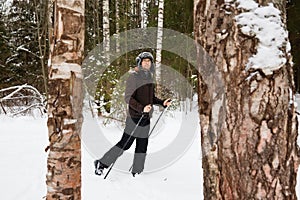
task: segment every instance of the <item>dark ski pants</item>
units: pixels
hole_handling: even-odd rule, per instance
[[[116,161],[118,157],[122,155],[124,151],[128,150],[136,139],[136,145],[133,163],[132,173],[139,173],[143,172],[146,155],[148,143],[148,137],[150,122],[150,120],[142,120],[141,127],[137,127],[139,128],[131,135],[124,132],[120,141],[107,152],[104,155],[99,161],[107,167],[109,166]],[[126,126],[125,131],[129,129],[133,129],[135,128],[130,125],[130,123],[126,123]],[[134,119],[133,120],[135,126],[138,120]]]

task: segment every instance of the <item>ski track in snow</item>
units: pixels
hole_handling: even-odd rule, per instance
[[[203,186],[200,145],[200,135],[197,135],[192,145],[184,155],[176,162],[170,166],[164,169],[154,173],[145,173],[133,178],[130,173],[125,173],[113,169],[106,180],[102,177],[94,175],[94,165],[93,167],[94,156],[90,154],[84,145],[82,147],[82,199],[87,200],[96,200],[100,199],[111,200],[119,199],[126,200],[167,200],[165,199],[180,200],[185,199],[190,200],[203,199]],[[46,164],[47,154],[44,150],[48,144],[47,127],[47,118],[39,118],[35,119],[30,117],[9,118],[0,114],[0,135],[0,152],[1,162],[0,169],[1,173],[0,186],[3,190],[1,192],[1,199],[10,200],[25,200],[42,199],[46,194]],[[169,123],[174,123],[175,128],[178,121],[170,119],[165,119]],[[296,95],[296,102],[300,106],[300,95]],[[300,194],[300,187],[298,183],[296,189],[298,197]],[[118,135],[121,137],[120,129],[116,128],[114,130],[119,131]],[[298,172],[297,182],[300,182],[300,176]],[[155,139],[149,145],[155,144]],[[115,140],[120,139],[115,136]],[[300,144],[299,137],[297,143]]]
[[[174,200],[189,199],[203,199],[202,190],[202,176],[200,144],[200,136],[198,135],[189,149],[179,160],[170,166],[157,172],[151,173],[145,173],[133,178],[131,174],[118,171],[113,169],[106,180],[94,174],[94,165],[93,167],[94,156],[90,155],[84,144],[82,147],[82,199],[89,200],[98,200],[99,198],[109,200],[121,199],[126,200],[161,200],[170,199]],[[0,143],[0,151],[1,163],[0,168],[1,172],[0,187],[4,188],[1,193],[1,199],[10,200],[25,200],[42,199],[46,194],[46,164],[47,154],[44,150],[48,144],[47,122],[47,118],[39,118],[35,119],[30,117],[9,118],[5,116],[0,116],[0,128],[1,132]],[[169,122],[174,123],[179,121],[166,119]],[[154,145],[155,137],[152,143],[150,141],[149,145]],[[117,135],[121,136],[121,131]],[[175,123],[174,128],[178,126]]]

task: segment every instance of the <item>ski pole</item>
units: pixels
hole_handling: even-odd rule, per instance
[[[132,132],[131,132],[130,136],[125,143],[124,147],[126,146],[129,141],[129,140],[136,130],[143,118],[145,114],[143,113],[136,125]],[[116,161],[116,159],[111,165],[109,169],[104,178],[105,180],[113,167]],[[120,149],[120,151],[117,158],[122,154],[122,150],[124,149]]]
[[[168,107],[165,107],[162,112],[159,116],[157,120],[149,134],[148,137],[149,138],[153,132],[154,129],[158,123],[158,122],[165,111]],[[166,102],[170,102],[173,100],[170,99]]]
[[[148,139],[150,137],[153,132],[154,129],[158,123],[158,122],[165,111],[167,107],[163,109],[163,110],[156,121],[153,127],[148,135]],[[132,170],[133,166],[133,164],[132,164],[129,170],[130,172]],[[172,100],[167,101],[169,102]]]

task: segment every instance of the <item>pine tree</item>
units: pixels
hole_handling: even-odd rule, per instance
[[[10,47],[11,54],[6,60],[6,66],[10,72],[9,76],[10,84],[22,84],[27,83],[35,86],[42,91],[43,85],[42,73],[39,61],[39,59],[36,26],[36,18],[33,4],[26,0],[14,0],[11,5],[10,11],[7,17],[7,29],[9,33],[9,39],[8,43]]]

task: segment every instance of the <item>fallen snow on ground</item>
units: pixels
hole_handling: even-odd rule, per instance
[[[94,174],[94,169],[93,162],[95,158],[83,144],[82,149],[82,199],[91,200],[96,200],[100,199],[111,200],[119,199],[126,200],[147,200],[151,199],[156,200],[162,200],[169,199],[176,200],[187,199],[191,200],[195,199],[203,199],[202,190],[202,177],[200,143],[200,136],[198,135],[188,150],[179,160],[168,167],[156,172],[142,174],[134,179],[129,172],[122,172],[118,170],[112,170],[109,176],[106,180]],[[36,119],[29,117],[9,118],[4,116],[0,116],[0,127],[1,133],[0,140],[0,151],[1,163],[0,167],[1,175],[0,183],[1,191],[1,199],[10,200],[25,200],[42,199],[46,193],[46,185],[45,181],[47,152],[43,151],[48,144],[47,134],[47,118],[41,118]],[[113,141],[120,139],[122,132],[115,128],[116,132]],[[172,120],[176,123],[177,121],[170,118],[165,121]],[[155,146],[151,140],[149,144]],[[175,123],[173,127],[178,127]],[[167,131],[167,129],[162,130]]]
[[[119,170],[112,170],[106,181],[101,177],[94,175],[94,169],[93,162],[95,157],[83,143],[82,148],[82,199],[89,200],[96,200],[100,199],[111,200],[119,199],[126,200],[163,200],[167,199],[178,200],[186,199],[190,200],[203,199],[203,184],[201,164],[200,141],[200,136],[196,133],[196,137],[190,147],[182,157],[170,166],[156,172],[150,173],[146,173],[134,178],[127,172],[123,172]],[[47,129],[47,119],[26,117],[11,118],[4,116],[0,116],[0,153],[1,163],[0,167],[1,175],[0,183],[1,191],[1,199],[10,200],[30,200],[41,199],[45,196],[46,192],[45,176],[46,172],[46,161],[47,155],[44,150],[48,144]],[[121,136],[121,129],[116,127],[109,130],[114,130],[109,140],[116,142]],[[177,129],[179,121],[175,117],[167,117],[163,121]],[[164,138],[163,134],[155,136],[149,145],[153,145],[153,152],[157,148],[162,148],[157,146],[154,141],[161,145],[163,144],[158,142],[157,138]],[[159,130],[163,132],[171,129],[159,126]],[[298,183],[296,188],[298,197],[300,194],[300,185]],[[300,106],[300,96],[296,95],[296,101]],[[298,173],[298,182],[300,181],[300,174]],[[86,118],[86,124],[91,119]],[[86,132],[91,130],[82,129]],[[300,138],[297,143],[300,144]]]

